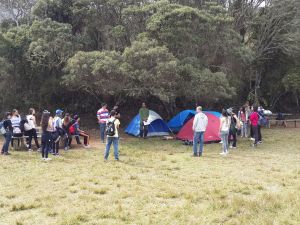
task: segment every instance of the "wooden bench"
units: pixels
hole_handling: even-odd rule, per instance
[[[300,119],[286,119],[282,120],[270,119],[269,122],[268,127],[271,128],[272,121],[274,124],[274,121],[276,126],[279,126],[277,125],[281,123],[283,127],[284,126],[287,127],[287,124],[290,123],[294,123],[294,127],[297,128],[297,122],[300,122]]]

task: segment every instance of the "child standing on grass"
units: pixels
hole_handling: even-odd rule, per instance
[[[223,155],[227,155],[228,153],[228,139],[230,126],[231,122],[231,118],[229,117],[228,116],[227,112],[224,108],[222,112],[222,117],[220,119],[220,135],[222,143],[222,146],[223,152],[219,154]]]
[[[118,147],[119,143],[119,134],[118,130],[120,125],[120,121],[116,118],[115,117],[116,113],[113,109],[110,114],[111,116],[108,120],[106,125],[107,129],[106,128],[107,138],[107,142],[105,152],[104,160],[107,161],[109,155],[111,144],[113,144],[114,148],[114,156],[116,161],[120,160],[119,159]]]
[[[5,133],[3,133],[3,135],[5,139],[5,141],[2,148],[1,153],[3,155],[9,155],[10,153],[8,152],[9,148],[9,145],[11,141],[12,137],[13,129],[12,124],[10,118],[11,120],[11,112],[7,112],[4,119],[3,123],[3,127],[5,131]]]
[[[50,115],[50,112],[46,110],[44,110],[42,116],[41,120],[42,136],[42,150],[41,148],[42,156],[42,160],[49,161],[47,160],[51,160],[51,158],[48,158],[48,154],[51,149],[52,145],[52,141],[53,123],[53,119]]]

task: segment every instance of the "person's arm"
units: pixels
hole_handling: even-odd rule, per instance
[[[219,134],[221,131],[221,129],[223,125],[224,119],[222,118],[220,118],[220,123],[219,130]]]
[[[100,114],[101,116],[101,110],[99,110],[98,109],[97,114],[98,123],[100,123],[101,118]]]
[[[194,118],[193,123],[192,130],[195,131],[196,123],[197,125],[197,114]]]

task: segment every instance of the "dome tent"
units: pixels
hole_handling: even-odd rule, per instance
[[[180,131],[180,130],[188,120],[192,118],[196,114],[195,110],[185,110],[180,112],[175,116],[168,122],[168,125],[171,130],[171,131],[176,133]]]
[[[149,124],[148,129],[148,136],[162,136],[169,135],[170,130],[168,126],[159,115],[155,112],[151,110],[149,110],[149,116],[148,120]],[[139,136],[140,132],[140,117],[138,113],[132,120],[125,130],[126,133],[135,136]]]
[[[208,123],[206,131],[204,135],[204,142],[209,142],[220,141],[219,131],[221,114],[217,112],[211,111],[205,111],[202,113],[205,113],[208,118]],[[179,132],[176,137],[181,140],[186,141],[193,141],[193,132],[192,128],[194,117],[193,117],[185,124]]]

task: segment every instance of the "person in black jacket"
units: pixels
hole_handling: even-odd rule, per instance
[[[10,153],[8,152],[10,143],[12,138],[13,129],[12,124],[10,118],[11,120],[11,112],[7,112],[5,115],[5,118],[3,122],[3,126],[6,131],[5,135],[4,133],[5,141],[2,148],[1,153],[1,154],[5,155],[9,155]]]

